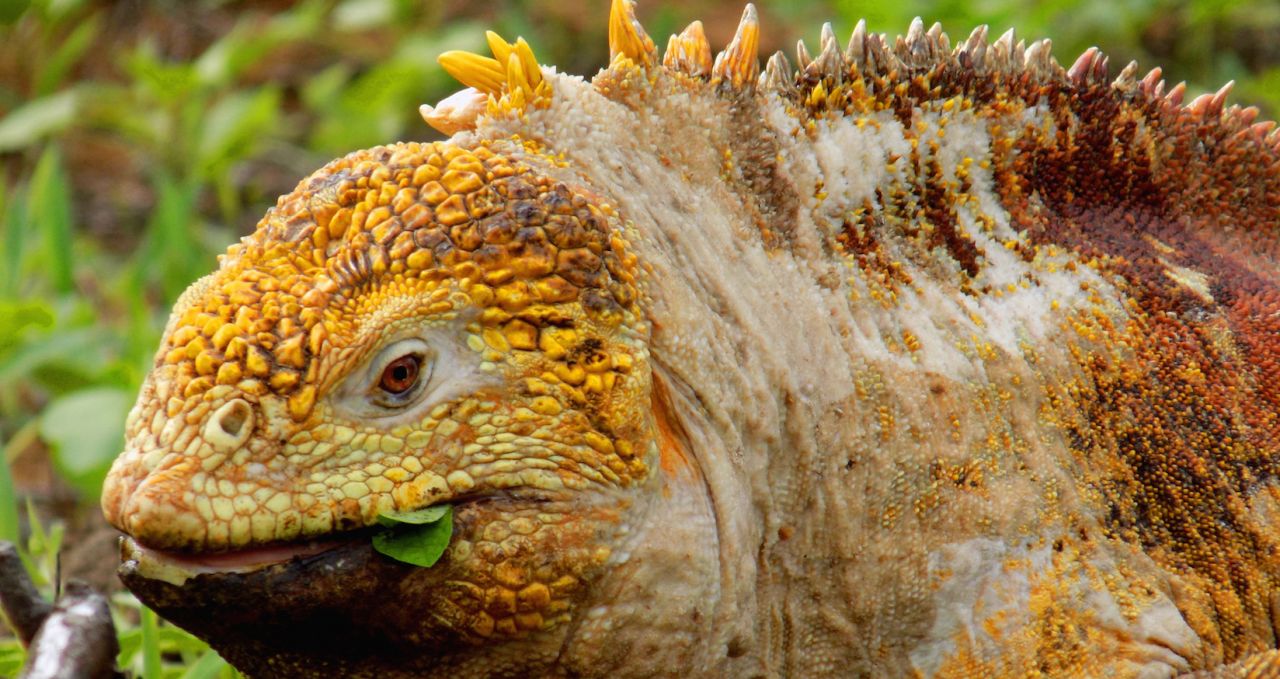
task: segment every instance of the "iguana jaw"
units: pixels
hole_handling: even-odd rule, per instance
[[[566,581],[550,588],[551,596],[573,599],[572,622],[513,637],[491,631],[483,638],[448,620],[467,615],[461,590],[473,591],[471,565],[455,559],[452,552],[430,569],[416,568],[382,557],[363,540],[316,543],[319,553],[295,554],[286,560],[243,570],[204,571],[125,541],[121,579],[146,605],[205,639],[227,659],[249,673],[276,676],[354,676],[425,677],[466,675],[466,668],[505,668],[523,675],[550,673],[553,667],[604,668],[640,653],[656,668],[689,665],[702,655],[722,652],[706,646],[724,641],[700,634],[717,619],[718,560],[716,535],[708,498],[690,459],[665,451],[667,472],[637,492],[615,497],[617,511],[575,502],[571,513],[584,518],[564,527],[566,537],[557,547],[540,549],[541,559],[581,563],[582,549],[606,559],[592,572],[581,572],[586,585],[579,587]],[[512,510],[480,502],[461,505],[454,526],[462,536],[473,536],[494,523],[493,512]],[[524,597],[517,590],[513,605],[525,611]],[[569,506],[552,503],[545,509],[567,511]],[[498,599],[487,599],[486,608],[501,604]],[[666,613],[684,625],[672,627]],[[617,523],[599,521],[613,515]]]
[[[549,655],[559,646],[563,627],[515,639],[499,637],[491,640],[455,631],[441,624],[441,618],[456,618],[460,612],[450,604],[468,577],[466,565],[446,560],[427,570],[389,560],[374,552],[367,541],[354,541],[311,555],[241,573],[227,571],[192,575],[181,586],[145,576],[146,562],[127,560],[121,571],[122,580],[141,600],[170,620],[203,637],[228,660],[255,676],[429,676],[432,671],[465,663],[468,657],[506,657],[513,667],[528,656]]]

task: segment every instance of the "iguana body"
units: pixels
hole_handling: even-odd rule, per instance
[[[1047,44],[988,43],[982,30],[958,49],[918,25],[894,46],[859,30],[844,53],[826,33],[822,53],[793,74],[776,57],[756,86],[754,12],[715,65],[697,26],[673,41],[663,64],[620,2],[611,29],[614,63],[592,81],[527,68],[527,49],[495,42],[496,61],[454,57],[453,70],[491,99],[477,120],[474,101],[435,119],[460,133],[440,144],[403,144],[354,153],[307,178],[179,302],[103,496],[107,518],[128,534],[126,580],[141,596],[253,674],[380,676],[1166,676],[1196,670],[1265,671],[1276,647],[1280,425],[1280,152],[1276,133],[1212,96],[1181,107],[1181,87],[1166,97],[1158,75],[1105,81],[1105,59],[1090,51],[1067,73],[1050,60]],[[446,559],[422,570],[373,554],[361,532],[382,511],[452,502],[458,520]],[[404,392],[399,358],[409,355],[424,376]]]

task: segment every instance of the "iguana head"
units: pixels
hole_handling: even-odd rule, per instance
[[[372,525],[379,513],[452,502],[464,527],[449,556],[456,597],[439,625],[467,638],[518,634],[547,627],[567,612],[567,598],[587,572],[600,568],[609,553],[598,539],[616,523],[617,495],[647,478],[653,444],[644,325],[637,312],[636,267],[611,206],[598,197],[549,175],[555,161],[517,142],[400,144],[352,154],[321,169],[270,210],[255,232],[223,256],[219,270],[195,283],[177,303],[152,370],[127,424],[127,446],[107,480],[103,503],[108,519],[145,548],[192,554],[219,553],[296,543]]]

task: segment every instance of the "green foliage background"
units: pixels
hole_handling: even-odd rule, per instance
[[[216,266],[215,255],[251,228],[277,196],[332,157],[382,142],[438,137],[417,118],[417,104],[437,101],[455,88],[434,61],[446,49],[481,49],[484,28],[528,38],[542,61],[577,74],[593,74],[606,60],[607,0],[512,0],[490,4],[437,0],[178,1],[113,3],[84,0],[0,0],[0,455],[0,538],[25,543],[34,570],[49,586],[65,523],[82,536],[101,523],[96,506],[101,480],[122,442],[122,422],[151,360],[170,305],[188,283]],[[1111,55],[1112,73],[1133,58],[1145,67],[1163,66],[1170,82],[1187,79],[1192,96],[1235,79],[1235,101],[1260,106],[1270,119],[1280,113],[1280,4],[1272,0],[761,0],[763,52],[787,49],[800,37],[815,45],[822,21],[831,20],[843,36],[864,16],[873,32],[900,33],[915,15],[940,22],[959,41],[977,24],[988,23],[994,36],[1015,25],[1023,38],[1052,37],[1060,63],[1095,44]],[[220,676],[231,672],[194,640],[158,623],[125,595],[118,595],[125,664],[145,676]],[[734,30],[742,6],[701,0],[641,2],[641,16],[658,43],[693,19],[702,18],[713,43],[722,47]],[[21,658],[14,644],[0,642],[0,676]]]

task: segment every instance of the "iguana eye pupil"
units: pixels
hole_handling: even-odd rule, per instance
[[[379,385],[382,390],[393,395],[401,395],[414,387],[418,379],[420,365],[418,357],[414,355],[407,355],[396,359],[384,368]]]

